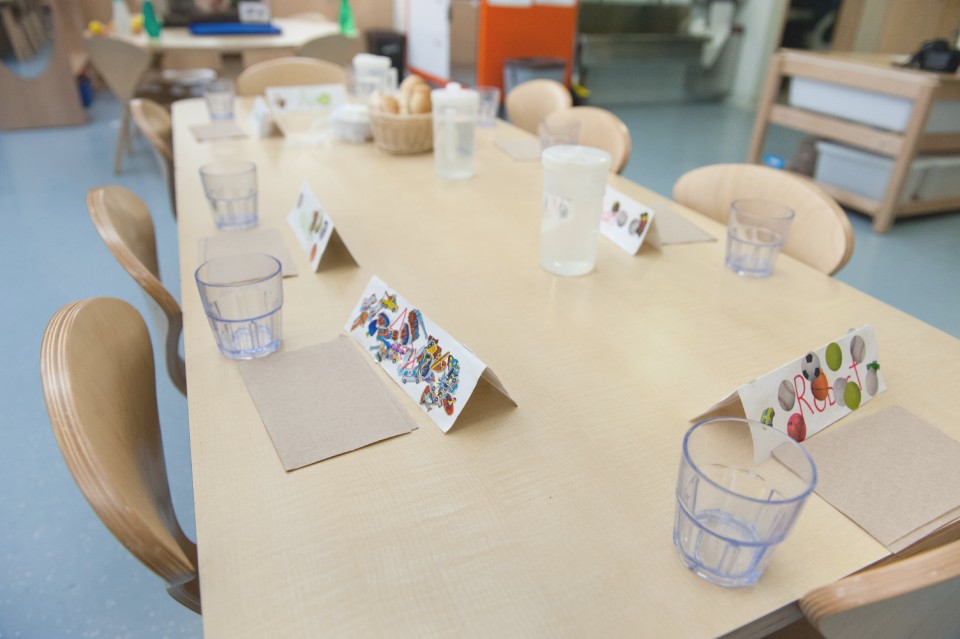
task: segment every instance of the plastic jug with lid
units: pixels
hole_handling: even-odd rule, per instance
[[[354,56],[352,66],[354,90],[354,94],[357,100],[364,104],[373,91],[381,91],[388,94],[397,91],[397,70],[391,66],[391,61],[389,57],[365,53],[361,53]]]
[[[432,90],[433,137],[435,169],[438,176],[446,178],[466,178],[474,175],[474,158],[475,130],[479,107],[479,97],[476,91],[462,88],[458,83],[448,83],[445,88]]]

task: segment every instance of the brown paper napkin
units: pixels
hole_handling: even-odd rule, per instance
[[[948,515],[960,506],[960,443],[898,405],[853,422],[840,422],[803,443],[817,465],[818,475],[817,493],[894,553],[956,518]],[[782,459],[788,466],[790,460]]]
[[[281,263],[284,277],[292,277],[298,274],[294,258],[287,247],[279,230],[275,229],[255,229],[251,230],[230,231],[219,235],[203,237],[198,241],[198,254],[200,263],[213,258],[228,255],[239,255],[249,253],[263,253],[276,257]]]
[[[190,129],[197,140],[201,142],[214,140],[247,137],[246,132],[242,129],[233,121],[222,121],[190,126]]]
[[[514,160],[519,161],[539,161],[541,156],[541,146],[539,140],[533,139],[519,138],[521,139],[495,139],[494,144]]]
[[[382,381],[347,337],[340,336],[334,340],[295,351],[281,351],[260,359],[238,364],[240,371],[285,469],[289,471],[399,435],[408,433],[415,428],[414,422],[395,400]]]
[[[714,237],[680,215],[665,203],[649,204],[655,212],[654,224],[659,245],[716,241]]]

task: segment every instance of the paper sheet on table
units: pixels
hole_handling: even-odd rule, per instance
[[[413,431],[415,423],[394,398],[376,372],[364,361],[365,357],[345,336],[339,336],[333,340],[295,351],[280,351],[260,359],[239,363],[239,369],[285,469],[289,471]]]
[[[714,241],[717,239],[681,216],[667,204],[661,202],[647,205],[655,212],[656,221],[651,230],[648,238],[651,244],[658,248],[663,245]]]
[[[539,140],[533,139],[519,138],[521,139],[495,139],[494,144],[511,158],[517,161],[539,161],[541,156],[541,146]]]
[[[276,229],[255,229],[249,230],[232,231],[220,235],[203,237],[199,240],[198,253],[200,263],[213,258],[228,255],[239,255],[249,253],[264,253],[278,259],[281,263],[283,277],[297,276],[298,272],[295,261],[284,240],[281,233]]]
[[[818,477],[817,493],[890,550],[896,552],[950,521],[943,516],[960,507],[960,443],[900,406],[894,406],[871,416],[850,422],[841,422],[803,443],[817,465]]]
[[[210,122],[205,124],[189,126],[195,138],[200,142],[235,138],[246,138],[248,134],[233,121],[224,121],[222,122]]]

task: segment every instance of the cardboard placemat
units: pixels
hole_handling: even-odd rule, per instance
[[[840,422],[802,443],[817,465],[818,484],[814,491],[893,552],[897,552],[953,519],[952,515],[960,506],[960,444],[933,426],[901,407],[896,406],[853,422]],[[788,458],[780,460],[790,466]]]
[[[260,359],[239,363],[238,367],[285,469],[291,471],[393,437],[411,432],[416,426],[354,344],[344,335],[333,340],[295,351],[280,351]]]
[[[502,151],[516,161],[539,161],[541,156],[541,145],[538,139],[531,139],[520,138],[516,139],[495,139],[494,144]]]
[[[247,137],[247,133],[232,121],[212,122],[199,125],[193,125],[189,127],[195,138],[200,142],[224,139],[239,138]]]
[[[298,272],[295,261],[278,229],[254,229],[247,230],[230,231],[219,235],[200,238],[198,242],[198,256],[200,264],[212,258],[230,255],[239,255],[251,253],[263,253],[273,256],[281,262],[283,277],[297,276]]]

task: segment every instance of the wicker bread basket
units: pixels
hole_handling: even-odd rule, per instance
[[[371,129],[374,142],[377,148],[392,154],[412,154],[428,152],[433,148],[433,125],[431,113],[408,115],[398,115],[370,112],[370,119]]]

